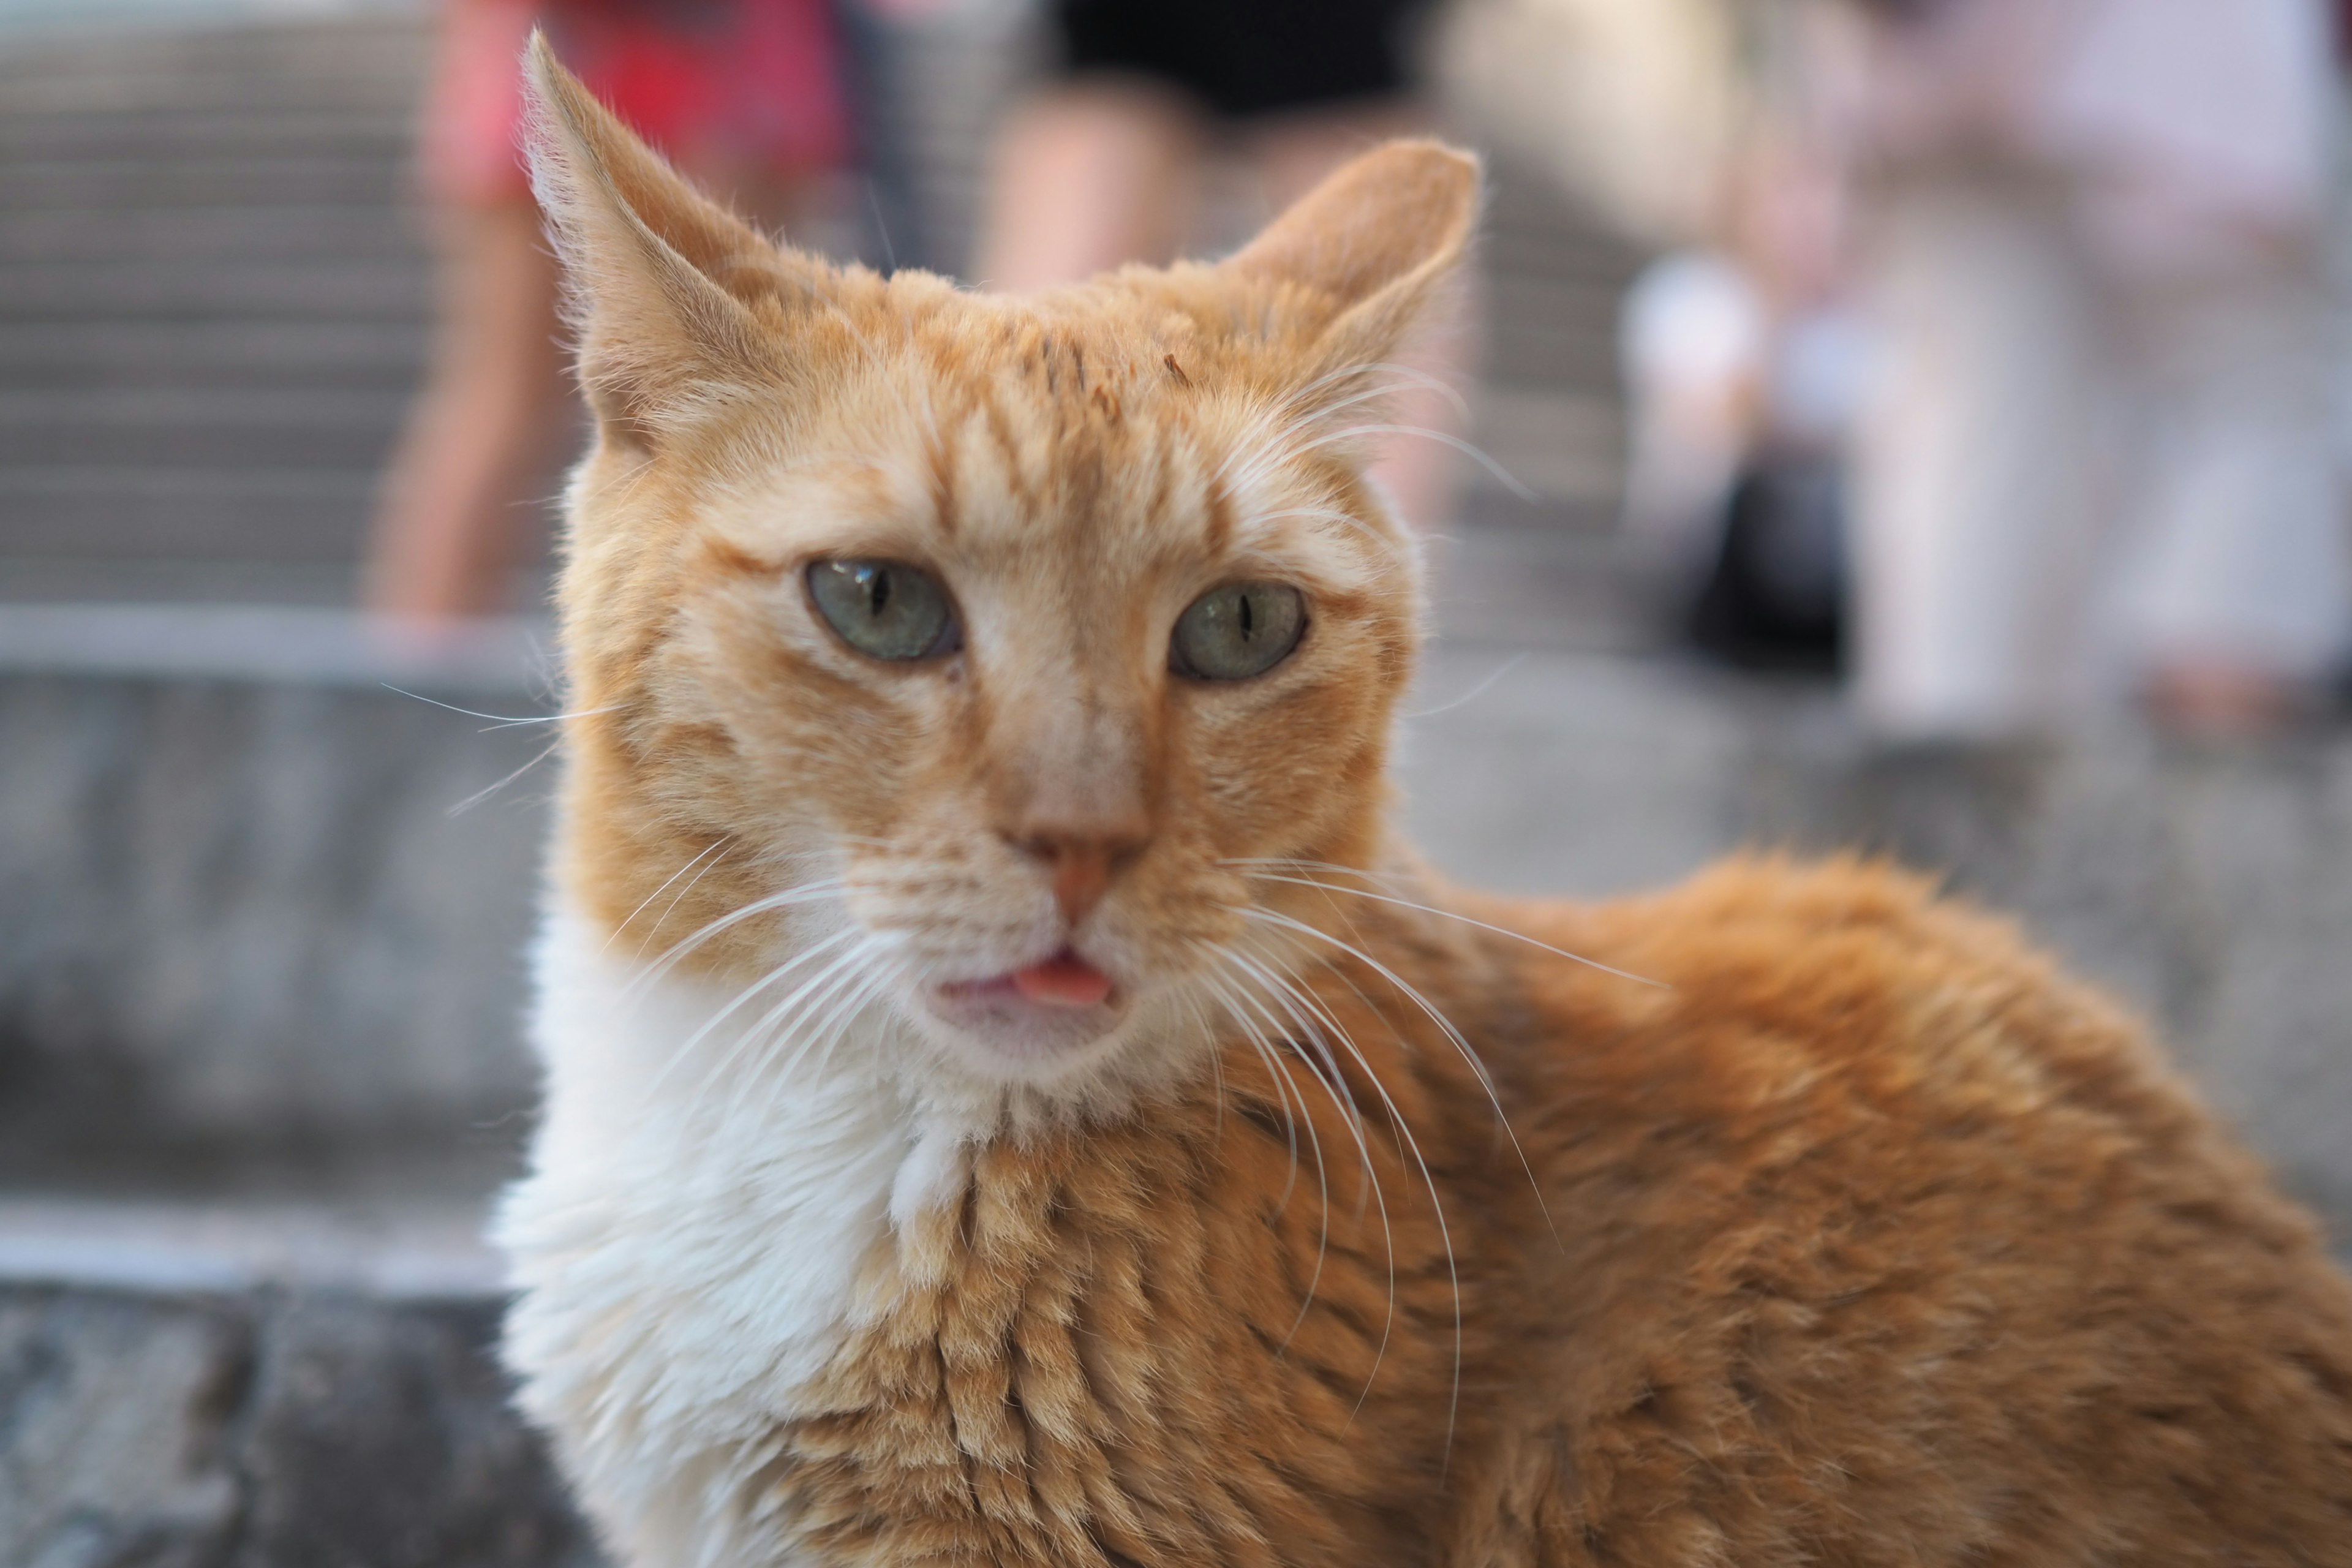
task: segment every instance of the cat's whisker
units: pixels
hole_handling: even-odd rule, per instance
[[[1357,1407],[1359,1412],[1376,1378],[1392,1333],[1397,1311],[1395,1242],[1391,1216],[1365,1131],[1361,1111],[1347,1090],[1339,1062],[1318,1029],[1300,1016],[1292,999],[1308,1000],[1289,983],[1236,951],[1229,955],[1258,976],[1304,1034],[1311,1037],[1329,1067],[1328,1079],[1309,1061],[1308,1068],[1347,1121],[1358,1149],[1371,1201],[1378,1207],[1386,1251],[1388,1303],[1381,1338]],[[1286,1348],[1304,1323],[1312,1290],[1284,1342]],[[1328,1247],[1328,1216],[1327,1194],[1324,1234]],[[1360,1192],[1357,1218],[1360,1221],[1364,1196]],[[1349,1040],[1349,1047],[1361,1063],[1361,1055]],[[1318,1256],[1317,1278],[1319,1282],[1323,1258]],[[1333,1026],[1344,1038],[1345,1031],[1332,1019]]]
[[[803,884],[754,900],[711,921],[669,948],[627,987],[624,996],[633,996],[658,983],[693,951],[730,929],[760,916],[837,896],[846,885],[838,878]]]
[[[1399,382],[1409,382],[1443,394],[1457,414],[1465,420],[1471,416],[1468,401],[1452,384],[1427,370],[1393,361],[1360,362],[1326,373],[1284,398],[1277,406],[1286,409],[1307,403],[1326,387],[1349,379],[1375,375],[1387,375]],[[1346,406],[1369,395],[1381,395],[1394,389],[1385,385],[1370,394],[1354,395],[1332,407]]]
[[[1461,1030],[1414,986],[1363,949],[1305,922],[1272,910],[1246,907],[1241,910],[1244,918],[1263,921],[1327,942],[1364,964],[1395,988],[1435,1023],[1475,1076],[1523,1169],[1538,1208],[1557,1244],[1560,1238],[1532,1163],[1511,1122],[1490,1072]]]
[[[1299,1163],[1298,1115],[1307,1115],[1309,1139],[1314,1141],[1319,1180],[1322,1165],[1319,1142],[1304,1097],[1282,1068],[1270,1042],[1247,1015],[1247,1011],[1239,996],[1221,976],[1211,974],[1201,977],[1269,1071],[1269,1079],[1281,1100],[1288,1142],[1288,1164],[1285,1185],[1275,1205],[1277,1212],[1286,1210],[1297,1184]],[[1298,1113],[1292,1112],[1292,1095],[1297,1095]],[[1211,957],[1220,956],[1213,949]]]
[[[1481,465],[1517,498],[1530,504],[1539,503],[1541,498],[1483,449],[1462,437],[1423,426],[1374,422],[1327,432],[1302,443],[1296,451],[1300,454],[1370,435],[1407,435],[1432,440],[1457,451]]]
[[[1401,1110],[1362,1051],[1335,1016],[1297,981],[1275,973],[1267,976],[1270,982],[1329,1025],[1382,1101],[1392,1125],[1421,1174],[1431,1201],[1446,1257],[1453,1301],[1454,1337],[1454,1405],[1449,1409],[1447,1448],[1449,1453],[1454,1416],[1457,1412],[1463,1346],[1463,1331],[1458,1274],[1448,1224],[1433,1173]],[[1394,1248],[1391,1238],[1389,1265],[1389,1320],[1370,1375],[1350,1422],[1367,1400],[1388,1347],[1396,1314]],[[1380,1202],[1384,1232],[1390,1224],[1387,1208],[1374,1177],[1374,1196]],[[1340,1072],[1334,1059],[1332,1069],[1335,1079]],[[1368,1171],[1371,1168],[1368,1148],[1365,1152]],[[1328,1044],[1317,1040],[1328,1053]],[[1320,1033],[1301,1023],[1311,1033]]]
[[[1385,552],[1394,554],[1403,553],[1412,548],[1408,543],[1383,535],[1363,519],[1341,509],[1304,507],[1285,509],[1252,515],[1251,521],[1256,525],[1293,519],[1328,521],[1344,524],[1362,535],[1367,542]]]
[[[496,715],[466,709],[395,686],[389,682],[380,682],[381,687],[398,695],[458,714],[488,721],[490,728],[479,732],[489,733],[506,728],[557,723],[574,719],[604,715],[622,710],[625,705],[617,704],[597,709],[525,717]]]
[[[871,943],[870,939],[856,941],[828,960],[822,970],[807,978],[793,994],[773,1006],[746,1030],[738,1046],[758,1040],[757,1054],[761,1060],[772,1059],[777,1045],[839,994],[845,984],[857,979],[863,971]],[[773,1082],[790,1077],[800,1058],[797,1052]],[[848,934],[863,939],[866,934],[854,929]]]
[[[848,955],[851,963],[838,966],[848,984],[829,985],[824,996],[813,998],[797,1026],[778,1028],[763,1049],[761,1079],[771,1086],[771,1094],[782,1091],[796,1079],[802,1064],[815,1054],[814,1075],[821,1077],[830,1063],[833,1052],[867,1005],[880,994],[887,978],[870,965],[871,952],[857,952]],[[814,1027],[806,1025],[815,1008],[832,1001],[831,1010]],[[795,1032],[802,1037],[780,1064],[773,1059]]]
[[[677,1064],[685,1060],[704,1039],[758,994],[790,975],[795,969],[857,935],[853,928],[845,929],[809,947],[746,986],[675,1048],[669,1059],[647,1089],[649,1092],[659,1088]],[[740,1050],[746,1032],[721,1059],[721,1068]]]
[[[1364,404],[1395,396],[1406,377],[1401,376],[1394,381],[1372,386],[1316,407],[1315,417],[1323,421],[1341,410]],[[1417,384],[1449,395],[1457,415],[1466,422],[1469,418],[1469,407],[1466,400],[1456,391],[1435,377],[1425,375],[1418,378]]]
[[[1243,988],[1239,994],[1255,1006],[1272,1035],[1258,1035],[1254,1025],[1251,1031],[1264,1046],[1269,1064],[1280,1072],[1293,1093],[1298,1096],[1301,1114],[1305,1117],[1317,1163],[1320,1203],[1320,1226],[1317,1258],[1294,1323],[1281,1343],[1286,1352],[1309,1312],[1327,1265],[1330,1237],[1330,1197],[1328,1173],[1313,1116],[1297,1084],[1280,1060],[1283,1031],[1268,1008]],[[1309,1063],[1305,1064],[1338,1107],[1342,1102]],[[1230,963],[1237,956],[1227,951],[1223,956]],[[1360,1133],[1356,1138],[1360,1152],[1364,1152]],[[1368,1152],[1366,1168],[1370,1174]]]
[[[855,984],[835,1001],[832,1009],[811,1032],[811,1038],[824,1042],[816,1053],[815,1071],[820,1076],[829,1068],[834,1053],[847,1036],[852,1026],[869,1005],[885,994],[895,974],[877,963],[878,952],[871,943],[859,956],[863,962]],[[788,1067],[795,1071],[805,1052],[805,1047]]]
[[[1431,709],[1423,710],[1404,715],[1404,721],[1412,722],[1443,715],[1467,707],[1484,696],[1507,676],[1526,663],[1530,655],[1524,653],[1515,656],[1496,667],[1463,696]]]
[[[1197,994],[1189,987],[1178,993],[1178,996],[1191,1015],[1201,1038],[1210,1043],[1209,1058],[1213,1079],[1213,1108],[1214,1115],[1212,1142],[1222,1146],[1228,1089],[1222,1064],[1222,1051],[1215,1048],[1215,1029]]]
[[[1238,962],[1245,963],[1259,974],[1315,1047],[1321,1059],[1322,1069],[1328,1069],[1330,1081],[1344,1087],[1345,1076],[1335,1053],[1312,1025],[1300,1018],[1290,999],[1294,996],[1304,1002],[1336,1031],[1344,1036],[1345,1029],[1312,994],[1297,989],[1286,976],[1282,956],[1269,945],[1260,949],[1254,959],[1243,953],[1238,946],[1231,950]],[[1368,1125],[1362,1109],[1352,1090],[1345,1090],[1345,1101],[1340,1110],[1351,1119],[1351,1131],[1355,1131],[1368,1172],[1374,1170],[1368,1145],[1362,1142]],[[1391,1135],[1402,1158],[1404,1147],[1392,1127]],[[1365,1205],[1365,1197],[1360,1194],[1357,1216],[1360,1220]]]
[[[717,868],[727,857],[723,847],[721,853],[700,869],[667,904],[659,920],[656,924],[656,930],[667,921],[680,904],[709,872]],[[637,956],[642,960],[644,952],[642,943]],[[722,845],[731,841],[721,840]]]
[[[650,904],[677,880],[715,851],[721,851],[730,840],[723,836],[706,847],[650,893],[618,924],[599,951],[600,954],[608,952],[623,932],[629,929]],[[674,899],[665,910],[664,921],[675,910],[678,900]],[[698,875],[678,896],[681,900],[701,878]],[[645,947],[641,942],[637,955],[642,958]]]
[[[1672,990],[1671,984],[1612,966],[1507,928],[1423,902],[1299,877],[1286,877],[1256,870],[1259,879],[1296,885],[1359,898],[1455,921],[1517,942],[1614,978],[1661,990]],[[1246,869],[1271,866],[1328,870],[1381,882],[1383,879],[1372,871],[1326,863],[1268,858],[1223,860],[1222,865]]]
[[[450,806],[446,815],[454,817],[461,815],[518,780],[551,756],[561,748],[562,741],[560,737],[525,763],[489,785]]]

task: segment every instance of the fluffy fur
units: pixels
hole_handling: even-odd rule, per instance
[[[1386,359],[1456,260],[1475,218],[1475,167],[1433,144],[1393,144],[1353,164],[1235,258],[1008,300],[824,265],[763,241],[682,185],[540,52],[539,188],[570,268],[599,443],[574,479],[562,613],[573,696],[536,1030],[550,1087],[534,1162],[500,1222],[518,1286],[507,1356],[608,1543],[627,1564],[1573,1564],[2352,1563],[2352,1300],[2305,1218],[2210,1121],[2126,1017],[2052,972],[2007,930],[1878,867],[1738,862],[1662,898],[1595,909],[1489,903],[1435,886],[1391,835],[1384,748],[1420,638],[1415,551],[1359,468]],[[839,558],[920,564],[952,595],[963,640],[941,658],[889,666],[856,653],[819,618],[803,570]],[[1310,613],[1297,652],[1256,679],[1203,683],[1171,671],[1170,627],[1202,593],[1240,580],[1296,585]],[[1108,980],[1109,1002],[968,1016],[942,1002],[1064,952]]]

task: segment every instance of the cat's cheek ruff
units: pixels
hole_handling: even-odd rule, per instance
[[[638,966],[614,958],[595,923],[559,909],[548,917],[539,950],[534,1041],[547,1076],[547,1100],[528,1176],[509,1193],[495,1225],[515,1293],[504,1342],[524,1409],[555,1436],[562,1457],[603,1527],[633,1561],[676,1563],[772,1562],[784,1544],[750,1507],[772,1432],[804,1411],[803,1397],[861,1317],[860,1281],[887,1251],[893,1226],[953,1197],[960,1152],[973,1129],[941,1102],[912,1106],[884,1067],[887,1042],[846,1038],[821,1073],[801,1071],[788,1083],[709,1082],[734,1042],[720,1029],[683,1059],[676,1049],[730,999],[727,988],[672,976],[646,984]]]
[[[503,1347],[524,1410],[553,1436],[563,1465],[625,1561],[772,1564],[793,1560],[780,1523],[757,1513],[776,1431],[811,1410],[809,1395],[855,1332],[890,1310],[886,1280],[919,1227],[962,1199],[970,1149],[983,1136],[1122,1114],[1209,1071],[1210,1041],[1180,986],[1144,996],[1108,1048],[1027,1091],[961,1074],[945,1051],[924,1050],[884,1008],[815,1068],[761,1081],[722,1026],[681,1057],[677,1049],[732,999],[731,987],[672,974],[654,979],[599,924],[557,904],[540,937],[532,1035],[547,1083],[530,1173],[506,1196],[494,1225],[514,1292]]]

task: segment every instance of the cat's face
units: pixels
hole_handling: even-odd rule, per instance
[[[651,900],[684,901],[672,939],[770,899],[786,907],[704,941],[703,957],[744,973],[797,955],[807,1015],[881,1002],[970,1075],[1039,1086],[1076,1079],[1210,1002],[1286,905],[1268,863],[1355,861],[1375,840],[1391,709],[1410,673],[1420,611],[1413,543],[1360,479],[1358,438],[1382,361],[1463,244],[1476,185],[1467,161],[1432,147],[1393,147],[1356,165],[1230,264],[1124,275],[1027,300],[971,296],[926,276],[839,273],[770,247],[690,195],[543,61],[540,181],[582,295],[583,370],[600,416],[600,447],[576,480],[564,612],[579,707],[604,710],[579,735],[569,879],[616,925]]]

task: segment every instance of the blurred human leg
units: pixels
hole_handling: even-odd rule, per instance
[[[986,226],[976,264],[976,276],[984,287],[1018,291],[1085,278],[1131,261],[1162,262],[1172,257],[1191,229],[1205,132],[1198,115],[1178,94],[1139,79],[1110,79],[1071,83],[1049,90],[1016,112],[998,144]]]
[[[1947,168],[1916,172],[1875,193],[1866,217],[1866,287],[1881,336],[1878,377],[1862,420],[1855,461],[1856,699],[1864,719],[1882,734],[1906,739],[1994,740],[2032,730],[2080,695],[2085,678],[2082,606],[2101,527],[2104,459],[2114,419],[2105,330],[2056,194],[2024,174]]]
[[[2122,632],[2161,714],[2188,728],[2212,734],[2259,730],[2283,718],[2336,668],[2352,637],[2352,557],[2331,434],[2332,321],[2316,266],[2278,256],[2273,266],[2137,291],[2131,317],[2151,409],[2150,476],[2138,551],[2122,604]]]
[[[488,613],[506,607],[515,564],[537,520],[529,489],[546,473],[570,420],[571,402],[562,374],[556,313],[556,274],[533,206],[508,204],[445,213],[440,261],[440,315],[429,377],[385,479],[374,524],[365,586],[365,603],[376,613],[427,622]]]

